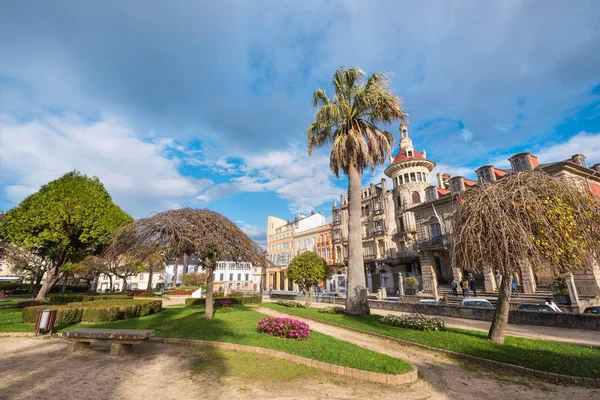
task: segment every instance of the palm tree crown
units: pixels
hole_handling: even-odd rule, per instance
[[[317,110],[314,120],[309,126],[307,133],[309,155],[317,148],[332,142],[330,168],[338,178],[340,169],[347,175],[350,168],[354,166],[360,173],[369,166],[373,171],[376,166],[383,165],[390,153],[394,139],[391,133],[378,128],[376,124],[389,124],[406,118],[400,98],[394,95],[389,87],[389,81],[387,73],[375,73],[366,78],[366,73],[357,67],[347,68],[341,67],[334,75],[332,84],[336,92],[331,100],[323,89],[317,89],[313,96],[313,105]]]

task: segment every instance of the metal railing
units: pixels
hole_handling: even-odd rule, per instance
[[[449,246],[450,242],[450,240],[449,235],[440,235],[442,236],[435,237],[431,239],[422,241],[418,241],[417,245],[419,249],[436,248],[445,248]]]

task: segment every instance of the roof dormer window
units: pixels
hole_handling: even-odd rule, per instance
[[[451,183],[451,188],[453,193],[458,193],[462,191],[464,186],[464,178],[459,176],[457,177],[452,178]]]
[[[437,189],[435,186],[431,186],[427,188],[426,189],[426,201],[432,201],[437,199]]]
[[[491,183],[495,181],[495,176],[493,171],[493,167],[482,167],[477,171],[479,182],[482,183]]]
[[[413,151],[411,150],[407,150],[407,156],[409,157],[413,157]]]
[[[512,166],[513,172],[520,172],[527,171],[532,169],[532,164],[530,158],[530,153],[520,153],[510,158],[510,161]]]

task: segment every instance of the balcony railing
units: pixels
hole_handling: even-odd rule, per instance
[[[363,254],[363,259],[366,260],[373,260],[377,257],[375,255],[371,254]]]
[[[377,226],[373,228],[372,232],[372,236],[380,236],[384,235],[387,230],[388,229],[384,226]]]
[[[334,238],[333,241],[334,244],[341,244],[342,242],[342,238]]]
[[[442,236],[435,237],[431,239],[418,242],[418,248],[421,249],[447,248],[450,243],[450,239],[448,235],[440,235]]]
[[[341,219],[334,219],[333,222],[333,226],[338,226],[342,224],[342,223]]]

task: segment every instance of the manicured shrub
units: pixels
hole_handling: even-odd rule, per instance
[[[238,305],[255,304],[259,304],[263,301],[261,296],[249,296],[247,297],[243,297],[239,298],[235,297],[234,298],[226,297],[215,297],[215,301],[220,300],[230,300],[233,304]],[[206,305],[206,298],[186,298],[185,301],[186,306],[195,305]]]
[[[64,304],[69,303],[78,303],[84,301],[93,301],[116,300],[131,300],[131,297],[124,296],[120,295],[116,296],[96,296],[80,294],[52,294],[48,296],[48,297],[52,303]]]
[[[215,303],[217,307],[231,307],[232,305],[232,304],[231,300],[221,299],[223,300],[217,300]]]
[[[23,322],[28,323],[34,323],[39,310],[51,308],[57,310],[57,314],[55,326],[63,326],[81,322],[110,322],[122,319],[135,318],[159,312],[162,308],[162,300],[133,300],[129,299],[121,301],[113,300],[79,302],[48,306],[48,305],[25,308],[22,315]]]
[[[168,295],[191,295],[196,289],[191,289],[187,290],[172,290],[165,293]]]
[[[319,313],[334,314],[345,314],[345,308],[340,306],[335,306],[331,307],[326,307],[319,309]]]
[[[232,297],[241,298],[239,297],[244,297],[244,294],[241,292],[236,291],[232,291],[228,293],[226,297],[230,298]]]
[[[278,300],[276,304],[287,307],[295,308],[304,307],[303,305],[297,302],[285,300]]]
[[[258,322],[257,332],[261,333],[265,333],[271,336],[299,340],[307,339],[311,331],[309,325],[302,321],[289,318],[281,318],[265,317]]]
[[[204,286],[206,283],[206,274],[204,273],[189,273],[187,274],[182,276],[182,282],[184,286],[199,286],[197,287]]]
[[[26,308],[30,307],[43,305],[44,303],[43,301],[31,300],[27,301],[25,301],[17,303],[17,307],[22,308]]]
[[[380,320],[381,323],[393,326],[418,330],[423,331],[439,331],[444,329],[445,325],[441,319],[437,318],[426,317],[425,315],[421,314],[395,315],[389,314]]]
[[[151,297],[155,296],[155,294],[153,290],[131,290],[127,291],[126,295],[132,297]]]

